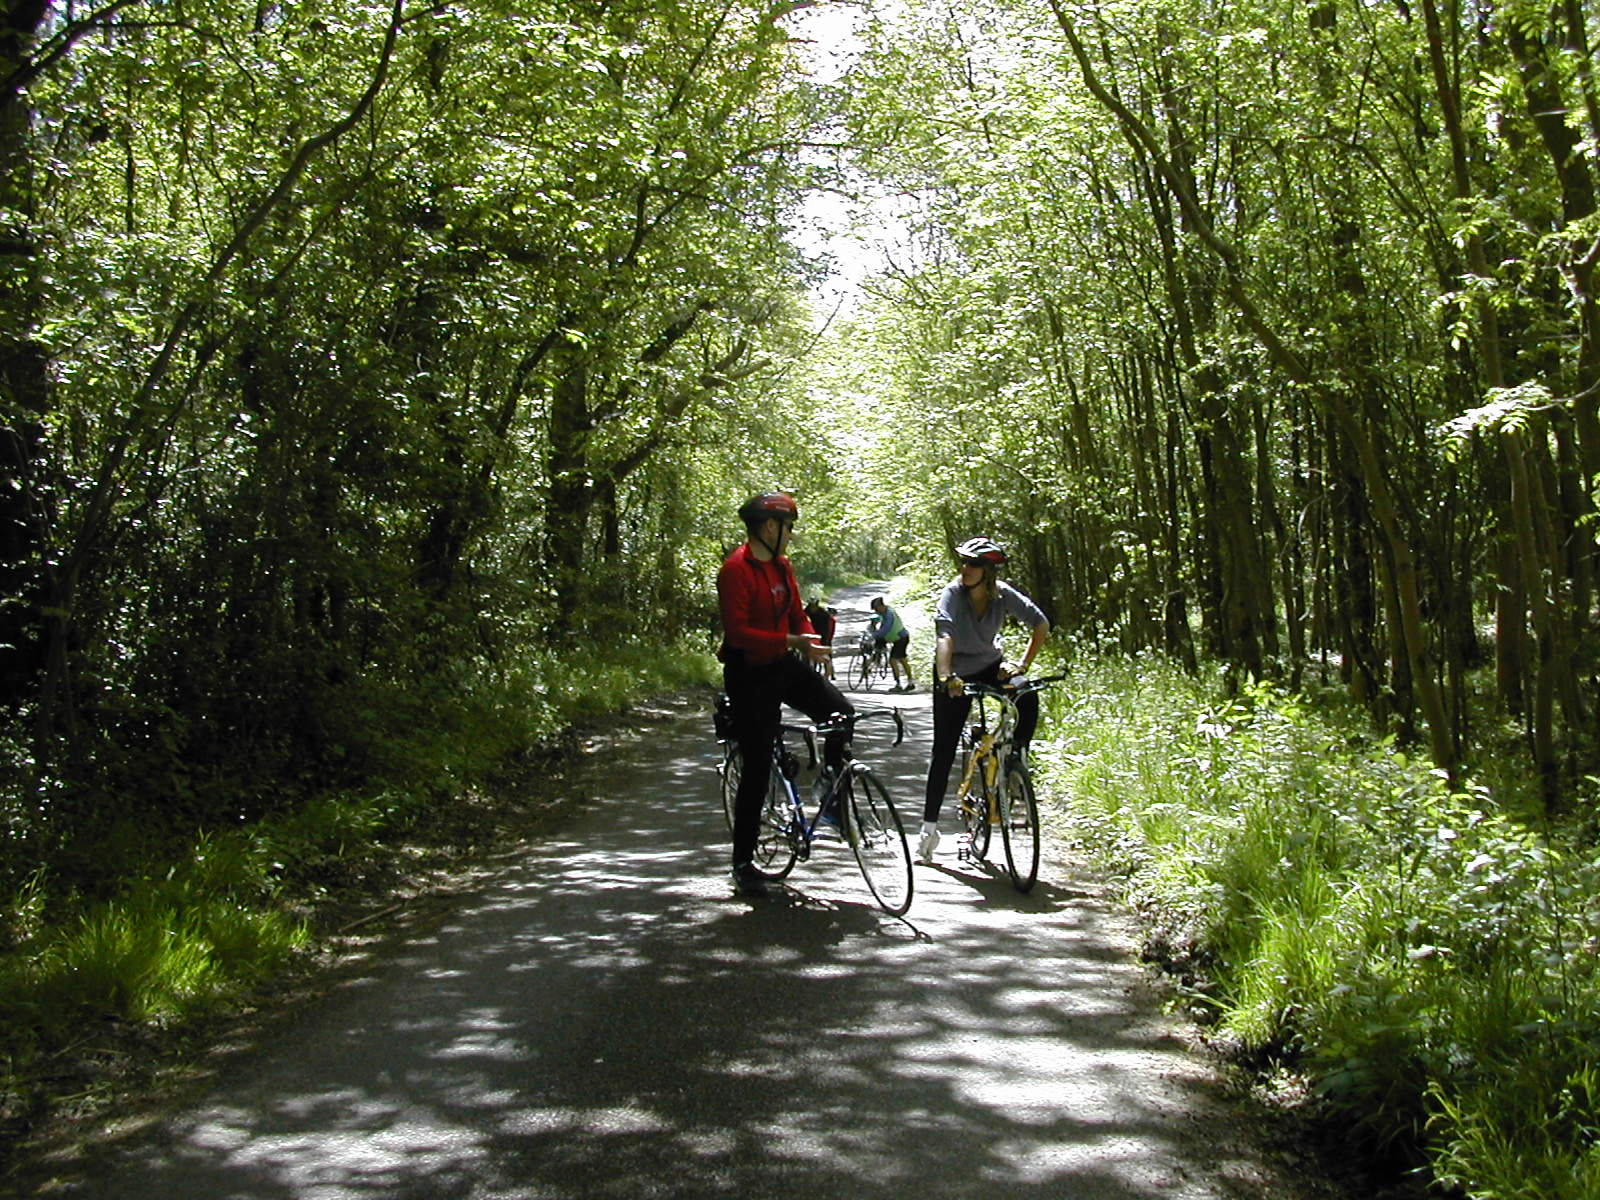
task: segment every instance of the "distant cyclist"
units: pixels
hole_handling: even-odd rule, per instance
[[[733,841],[733,871],[736,888],[744,895],[766,895],[766,879],[753,861],[762,809],[770,778],[773,747],[781,721],[781,706],[786,702],[817,723],[834,714],[855,711],[836,686],[809,666],[827,653],[803,610],[796,578],[786,552],[799,511],[793,496],[782,491],[754,495],[738,510],[748,538],[724,561],[717,584],[724,637],[718,655],[724,665],[724,683],[741,757],[741,775],[735,802]],[[842,760],[842,746],[830,738],[825,752],[830,765],[837,767]]]
[[[869,603],[876,615],[869,619],[868,627],[878,648],[888,647],[890,665],[895,683],[895,691],[914,692],[914,683],[907,655],[910,638],[909,632],[899,614],[881,597],[876,597]],[[899,682],[904,674],[904,686]]]
[[[1008,561],[1004,548],[987,537],[975,537],[957,547],[961,573],[938,594],[935,615],[935,679],[933,691],[933,742],[925,795],[924,819],[918,846],[918,859],[929,864],[939,840],[938,819],[961,732],[971,707],[971,697],[965,694],[965,682],[998,684],[1026,672],[1046,640],[1050,626],[1042,609],[1020,590],[998,579],[998,569]],[[1017,697],[1018,721],[1013,742],[1015,754],[1024,753],[1038,723],[1039,701],[1036,693]],[[1002,636],[1007,615],[1032,628],[1031,639],[1019,665],[1003,661]]]

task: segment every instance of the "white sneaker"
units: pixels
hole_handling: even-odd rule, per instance
[[[940,839],[938,828],[924,829],[919,840],[918,847],[918,860],[929,866],[933,864],[933,856]]]

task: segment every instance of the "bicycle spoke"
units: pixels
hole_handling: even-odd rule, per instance
[[[755,865],[771,878],[782,879],[791,872],[797,857],[796,819],[795,808],[788,789],[775,766],[769,783],[760,823],[754,857]]]
[[[721,790],[724,814],[729,834],[733,831],[734,821],[735,800],[742,772],[742,758],[737,741],[730,740],[725,743],[723,758],[719,768],[721,779]]]
[[[1027,892],[1036,881],[1039,858],[1039,822],[1036,799],[1028,768],[1020,762],[1011,765],[1008,771],[1002,801],[1002,832],[1009,874],[1018,891]]]
[[[881,906],[892,915],[902,915],[910,906],[913,888],[911,854],[899,816],[881,782],[865,767],[857,767],[851,775],[847,808],[847,834],[854,854],[870,890]]]
[[[969,793],[962,802],[961,815],[968,846],[968,854],[972,861],[983,861],[989,849],[991,831],[988,800],[982,783],[981,772],[984,764],[979,764],[979,773],[972,775]],[[969,744],[964,750],[961,777],[965,780],[972,757],[973,750]]]

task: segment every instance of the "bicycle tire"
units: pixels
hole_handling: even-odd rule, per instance
[[[795,803],[788,783],[774,765],[769,781],[766,799],[763,807],[754,854],[754,863],[769,879],[782,880],[792,871],[798,856],[797,834],[795,828],[797,817]]]
[[[1007,773],[1005,792],[1001,799],[1001,826],[1008,871],[1017,890],[1026,894],[1036,882],[1040,852],[1039,819],[1036,797],[1028,768],[1020,762],[1011,766]]]
[[[778,767],[775,763],[770,770],[767,793],[762,813],[754,855],[754,864],[772,879],[782,879],[792,871],[798,853],[792,829],[795,820],[793,804]],[[735,800],[742,772],[742,759],[736,742],[728,742],[720,769],[724,815],[730,836],[733,830]]]
[[[869,655],[858,655],[852,666],[850,677],[851,690],[864,691],[868,689],[871,677],[871,661]]]
[[[848,800],[848,836],[852,850],[870,891],[881,907],[891,915],[900,916],[908,910],[913,896],[913,872],[911,854],[902,823],[885,787],[867,767],[857,765],[851,773]]]
[[[983,783],[981,765],[979,772],[973,776],[967,799],[962,808],[961,816],[968,843],[969,855],[973,861],[985,860],[990,844],[991,828],[988,818],[989,806]],[[963,745],[961,778],[965,779],[974,751],[971,743]]]
[[[739,782],[742,772],[742,759],[737,741],[730,740],[724,744],[723,757],[718,769],[721,780],[721,793],[723,810],[728,831],[731,835],[734,822],[734,805]]]

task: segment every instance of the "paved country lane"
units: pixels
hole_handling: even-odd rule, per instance
[[[1049,860],[1032,895],[1018,896],[1000,871],[958,863],[948,834],[937,867],[916,867],[916,898],[904,921],[876,910],[844,845],[824,845],[770,901],[733,896],[707,704],[666,706],[639,722],[640,732],[594,748],[580,785],[588,798],[550,839],[501,858],[475,891],[245,1053],[189,1108],[121,1141],[108,1137],[94,1163],[63,1168],[52,1194],[124,1200],[317,1200],[687,1198],[1114,1200],[1294,1199],[1323,1194],[1279,1175],[1220,1097],[1208,1070],[1163,1019],[1115,905]],[[904,708],[911,726],[906,745],[891,750],[881,725],[858,738],[860,757],[883,768],[895,799],[914,823],[929,732],[927,693],[856,698]]]

